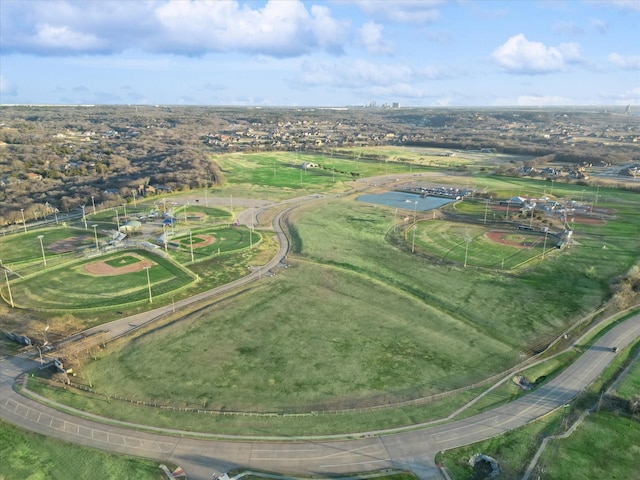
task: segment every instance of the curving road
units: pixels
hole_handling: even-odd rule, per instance
[[[120,453],[151,458],[181,465],[192,480],[209,480],[213,471],[225,471],[235,467],[243,467],[301,474],[327,475],[376,470],[384,468],[405,468],[413,471],[422,479],[443,478],[434,461],[436,452],[476,442],[519,427],[556,409],[575,397],[605,369],[616,355],[610,349],[614,345],[622,349],[640,336],[640,315],[636,315],[611,330],[564,372],[541,388],[511,403],[487,412],[450,423],[433,426],[427,424],[404,431],[363,433],[360,438],[339,440],[329,437],[310,437],[291,441],[246,439],[218,436],[214,439],[203,435],[145,427],[146,431],[140,431],[136,425],[103,419],[81,412],[62,411],[43,399],[36,401],[18,394],[13,388],[20,376],[38,366],[31,355],[9,357],[0,362],[0,418],[26,429],[84,445]],[[173,311],[170,305],[158,309],[114,322],[85,333],[108,330],[108,338],[119,336]],[[243,286],[260,277],[260,270],[233,283],[176,303],[177,308],[212,297]],[[274,229],[280,240],[280,251],[262,271],[276,267],[287,254],[288,243],[280,227],[282,211],[273,220]],[[317,195],[290,202],[295,206],[315,199]]]

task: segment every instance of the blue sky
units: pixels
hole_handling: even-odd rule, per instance
[[[235,1],[197,0],[0,0],[0,104],[132,104],[294,106],[333,106],[399,103],[403,106],[479,106],[640,105],[640,0],[496,1],[446,0]]]

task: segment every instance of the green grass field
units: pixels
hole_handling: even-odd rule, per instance
[[[129,457],[88,448],[24,431],[4,422],[0,423],[0,480],[46,479],[85,479],[102,480],[125,479],[150,480],[161,480],[166,477],[155,461]]]
[[[34,309],[59,310],[117,308],[121,305],[143,301],[148,298],[148,289],[147,274],[144,270],[115,276],[109,275],[95,275],[86,272],[83,267],[96,262],[115,262],[115,266],[122,266],[122,259],[128,264],[136,259],[126,251],[78,261],[70,265],[44,270],[41,274],[12,282],[13,298],[17,306],[27,306]],[[155,265],[148,269],[153,295],[158,296],[180,288],[194,280],[187,273],[168,260],[138,249],[135,254],[152,261]]]
[[[383,162],[359,158],[355,149],[352,157],[331,157],[327,151],[324,155],[302,154],[283,152],[276,152],[265,154],[237,154],[216,156],[215,160],[221,167],[230,186],[243,185],[252,185],[282,189],[290,189],[294,191],[307,190],[317,191],[325,190],[333,185],[351,181],[356,178],[395,173],[408,173],[408,166],[392,162]],[[303,162],[316,163],[317,167],[302,169]]]
[[[418,251],[422,251],[445,261],[464,264],[466,258],[467,266],[503,269],[511,269],[545,253],[551,255],[559,237],[547,235],[546,243],[544,233],[499,229],[489,226],[437,220],[419,221],[415,233],[415,245]],[[520,246],[499,243],[488,236],[493,233],[508,242],[520,244]],[[414,232],[411,228],[406,230],[406,241],[413,244],[413,236]]]
[[[590,478],[631,479],[636,478],[640,469],[640,423],[625,416],[619,416],[614,413],[601,411],[588,416],[569,438],[554,440],[548,444],[537,465],[544,467],[544,472],[539,478],[547,480],[557,480],[569,478]]]
[[[332,404],[338,408],[371,397],[427,394],[462,386],[513,360],[515,354],[512,348],[442,312],[430,309],[419,299],[352,272],[301,263],[289,269],[287,275],[277,275],[253,290],[240,301],[235,298],[201,312],[174,327],[132,341],[120,351],[87,366],[87,374],[101,393],[169,403],[191,402],[195,406],[204,401],[213,409],[269,410],[306,409]],[[458,353],[462,348],[469,352],[467,358],[460,360]],[[187,364],[189,381],[180,381]],[[198,365],[208,365],[204,368],[192,368]]]
[[[93,230],[88,230],[58,226],[24,233],[18,233],[0,237],[0,257],[4,265],[8,266],[13,270],[20,270],[33,263],[42,263],[42,250],[38,236],[42,235],[42,245],[45,251],[45,255],[48,263],[56,263],[56,257],[65,255],[51,247],[53,243],[69,239],[77,247],[95,245]]]

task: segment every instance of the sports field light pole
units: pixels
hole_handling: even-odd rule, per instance
[[[486,224],[488,208],[489,203],[489,199],[486,199],[485,202],[485,209],[484,220],[484,224]]]
[[[95,239],[96,249],[99,250],[99,247],[97,233],[97,224],[93,224],[92,227],[94,230],[94,235]]]
[[[91,195],[92,204],[94,216],[96,213],[95,199],[94,195]]]
[[[466,269],[467,264],[468,252],[468,248],[471,241],[471,237],[470,236],[466,236],[465,239],[466,246],[465,253],[465,257],[464,266]]]
[[[124,213],[124,217],[127,217],[126,207],[126,203],[123,204]]]
[[[44,249],[43,244],[43,235],[38,235],[37,239],[38,238],[40,242],[41,249],[43,260],[43,264],[46,268],[46,258]]]
[[[149,270],[151,267],[149,266],[143,268],[146,270],[147,276],[148,289],[149,297],[149,303],[152,303],[152,294],[151,287]]]
[[[546,246],[547,240],[548,230],[545,230],[545,236],[543,250],[542,259],[544,259],[546,251]]]
[[[119,209],[115,208],[116,215],[117,225],[118,232],[120,232],[120,228],[119,215],[118,210]]]
[[[534,217],[535,205],[533,205],[531,210],[530,227],[531,229],[532,227],[533,219]]]
[[[22,207],[20,210],[21,212],[23,224],[24,232],[26,233],[27,231],[25,218],[24,214],[24,210]]]
[[[415,251],[415,234],[417,229],[417,225],[414,225],[413,228],[413,232],[412,249],[412,253],[416,252]]]
[[[85,211],[85,207],[83,204],[81,207],[83,214],[83,216],[82,214],[85,230],[89,229],[88,228],[86,218]]]
[[[167,250],[167,238],[166,225],[167,224],[163,223],[163,238],[165,253]]]
[[[12,308],[15,308],[14,302],[13,300],[8,277],[7,269],[5,268],[4,270],[7,288],[9,296],[10,304]]]
[[[190,246],[191,258],[192,264],[194,261],[193,245],[192,238],[192,232],[193,231],[189,230],[189,236]]]

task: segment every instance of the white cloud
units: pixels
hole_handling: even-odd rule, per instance
[[[436,7],[444,3],[443,0],[397,0],[392,2],[380,0],[360,0],[355,2],[365,14],[377,19],[400,23],[430,23],[440,19],[440,14]]]
[[[609,55],[608,58],[609,62],[623,69],[628,70],[640,70],[640,56],[636,55],[628,56],[623,56],[619,54],[614,52]]]
[[[376,54],[388,54],[393,52],[393,45],[383,37],[383,26],[375,22],[371,21],[364,24],[359,31],[359,42],[369,53]]]
[[[531,95],[523,95],[518,97],[516,101],[516,105],[521,106],[557,106],[570,105],[574,103],[573,101],[567,98],[559,96]]]
[[[576,43],[564,43],[556,47],[548,47],[540,42],[534,42],[527,40],[524,34],[519,34],[508,39],[506,43],[496,49],[492,54],[493,59],[508,72],[519,74],[545,74],[565,70],[569,64],[582,62],[581,46]]]
[[[303,54],[319,47],[328,51],[337,52],[342,51],[342,43],[346,36],[346,24],[332,19],[328,10],[323,7],[312,7],[310,13],[303,3],[297,0],[285,1],[269,1],[262,9],[251,9],[249,4],[242,5],[234,1],[218,1],[206,0],[195,2],[186,2],[173,0],[156,10],[156,18],[167,35],[165,45],[158,47],[163,51],[175,51],[196,55],[212,51],[241,51],[276,56],[294,56]]]
[[[86,51],[84,50],[94,51],[103,46],[101,41],[92,34],[75,31],[66,26],[57,26],[45,24],[43,25],[38,25],[35,34],[32,38],[34,44],[44,49],[52,51],[61,51],[65,50],[73,52]]]
[[[137,49],[142,51],[180,54],[194,56],[214,52],[235,52],[256,53],[278,57],[295,56],[317,50],[341,54],[350,22],[333,18],[329,9],[320,5],[306,6],[301,0],[271,1],[259,6],[252,2],[240,2],[236,0],[203,0],[193,1],[171,0],[89,2],[68,0],[16,2],[3,0],[3,9],[0,18],[0,41],[5,52],[31,53],[38,55],[75,55],[81,53],[114,53]]]
[[[17,87],[4,75],[0,74],[0,96],[17,96]],[[0,101],[2,100],[0,97]]]
[[[609,30],[609,25],[604,21],[600,19],[592,19],[590,23],[590,25],[597,33],[604,34],[608,32]]]
[[[301,69],[301,74],[299,78],[300,83],[308,85],[327,85],[338,87],[360,88],[378,86],[386,86],[396,83],[409,83],[414,79],[415,71],[409,66],[405,64],[380,64],[359,60],[342,60],[337,62],[327,63],[305,62]]]

